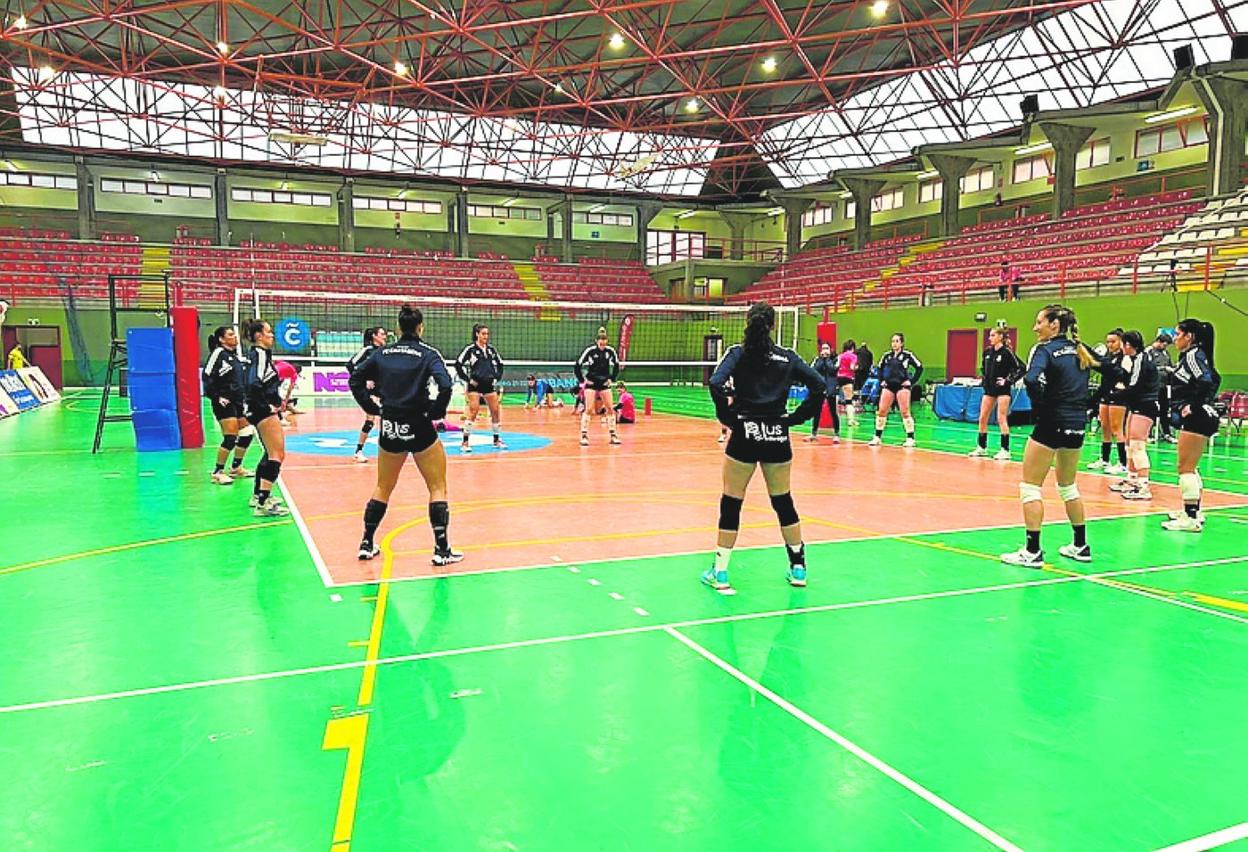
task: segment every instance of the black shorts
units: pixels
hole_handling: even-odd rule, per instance
[[[1084,444],[1085,430],[1083,424],[1075,426],[1057,424],[1051,421],[1040,420],[1036,425],[1031,435],[1031,439],[1043,446],[1052,450],[1073,449],[1080,449]]]
[[[586,390],[589,391],[600,391],[599,392],[608,390],[610,382],[604,379],[600,381],[596,380],[587,380],[586,385]]]
[[[243,405],[243,415],[251,426],[258,426],[264,421],[272,417],[276,417],[278,415],[271,410],[271,406],[265,402],[262,407],[245,402]]]
[[[210,403],[214,417],[218,422],[224,419],[231,419],[243,417],[243,404],[235,400],[230,400],[224,405],[216,398],[209,398]]]
[[[378,440],[379,449],[392,453],[421,453],[439,440],[437,431],[428,417],[420,416],[408,416],[389,418],[383,411]]]
[[[792,461],[792,449],[789,437],[789,427],[778,419],[766,420],[740,420],[731,427],[731,432],[725,451],[728,457],[746,464],[763,463],[768,464]]]
[[[1220,420],[1215,410],[1209,405],[1194,405],[1190,407],[1188,416],[1179,416],[1179,427],[1180,431],[1193,433],[1212,438],[1219,430]]]
[[[1149,418],[1154,421],[1158,420],[1160,416],[1160,410],[1159,403],[1155,400],[1150,401],[1144,401],[1129,407],[1130,414]]]
[[[836,380],[837,387],[841,388],[847,385],[855,385],[856,379],[852,377],[846,377],[838,376]]]
[[[985,398],[986,397],[994,397],[1010,396],[1012,391],[1012,386],[1007,385],[1003,387],[995,386],[983,388]]]
[[[903,387],[904,382],[889,381],[883,383],[883,388],[895,394],[896,394],[903,390],[909,390],[912,388]]]
[[[479,381],[475,387],[471,386],[467,387],[467,393],[476,393],[484,395],[498,393],[495,387],[494,380],[488,381]]]

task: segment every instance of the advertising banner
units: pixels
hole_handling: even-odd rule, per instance
[[[0,387],[17,406],[21,412],[40,406],[40,401],[27,387],[16,370],[2,370],[0,374]]]
[[[59,393],[39,367],[28,367],[18,370],[19,375],[26,386],[41,404],[44,404],[57,401],[61,398]]]
[[[2,419],[19,413],[19,408],[8,396],[3,390],[0,390],[0,419]]]

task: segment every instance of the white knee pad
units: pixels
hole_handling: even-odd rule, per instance
[[[238,437],[247,437],[256,435],[256,430],[254,426],[249,424],[238,431]]]
[[[887,420],[887,416],[881,416],[877,415],[875,419],[876,429],[881,431],[886,428]]]
[[[1191,473],[1181,473],[1179,476],[1179,485],[1182,498],[1185,503],[1195,503],[1201,498],[1203,482],[1198,472]]]
[[[902,418],[904,428],[907,433],[912,433],[915,429],[915,422],[914,417],[908,416]]]
[[[1019,484],[1020,499],[1023,504],[1034,502],[1039,502],[1043,500],[1042,490],[1041,486],[1023,482]]]
[[[1150,460],[1148,455],[1146,441],[1135,439],[1129,442],[1128,452],[1133,465],[1138,470],[1147,470],[1150,466]]]
[[[1080,493],[1076,483],[1072,483],[1068,485],[1058,485],[1057,489],[1060,499],[1064,502],[1070,502],[1080,498]]]

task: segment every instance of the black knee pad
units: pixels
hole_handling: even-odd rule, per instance
[[[258,480],[262,480],[270,482],[276,482],[280,474],[281,462],[267,458],[257,466],[256,477]]]
[[[721,494],[718,530],[738,531],[740,526],[740,517],[743,504],[743,499]]]
[[[234,448],[238,442],[238,437],[235,435],[223,435],[220,446],[224,450],[228,452],[234,449]]]
[[[361,432],[364,434],[370,433],[374,427],[374,421],[370,419],[366,419],[361,428]]]
[[[237,447],[245,451],[250,446],[254,439],[254,435],[249,434],[239,437],[237,440]]]
[[[787,527],[798,523],[800,520],[790,492],[779,495],[771,495],[770,501],[773,508],[776,513],[781,527]]]

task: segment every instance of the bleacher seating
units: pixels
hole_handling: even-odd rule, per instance
[[[1175,230],[1163,236],[1140,255],[1133,265],[1121,267],[1119,274],[1123,276],[1165,274],[1173,271],[1169,262],[1174,261],[1173,272],[1180,273],[1193,271],[1205,260],[1214,246],[1240,238],[1248,227],[1248,188],[1229,198],[1212,200],[1191,215]]]
[[[864,298],[864,302],[915,297],[927,292],[933,297],[995,292],[999,286],[1000,264],[1005,259],[1022,275],[1022,290],[1039,285],[1064,287],[1113,278],[1124,265],[1133,263],[1136,257],[1202,205],[1192,201],[1190,189],[1128,199],[1123,199],[1075,208],[1055,222],[1040,214],[968,228],[936,250],[925,254]]]
[[[865,283],[878,278],[882,269],[894,266],[911,245],[922,237],[915,235],[870,242],[862,251],[850,251],[845,245],[805,252],[769,271],[757,282],[742,292],[728,298],[728,304],[744,304],[761,300],[777,305],[791,305],[844,300],[848,294],[860,290]]]
[[[13,301],[23,298],[59,299],[71,294],[78,299],[107,299],[108,274],[135,275],[141,271],[142,248],[132,235],[104,235],[98,244],[71,240],[68,232],[33,229],[2,228],[0,232],[0,297]]]
[[[668,301],[662,290],[640,262],[597,258],[583,258],[576,265],[561,264],[546,256],[538,256],[534,262],[536,271],[550,296],[557,301],[579,301],[654,304]]]

